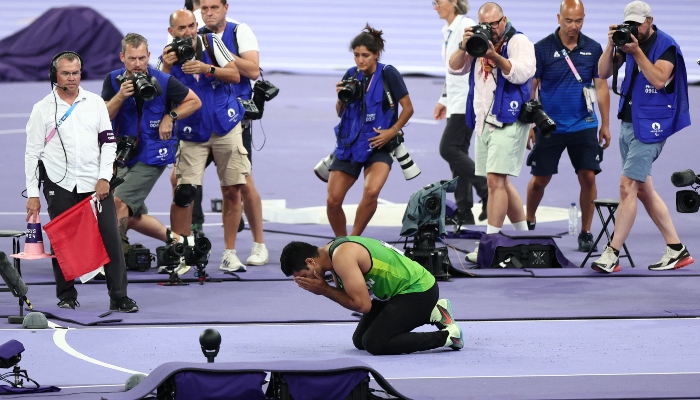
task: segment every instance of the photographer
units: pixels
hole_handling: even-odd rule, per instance
[[[548,138],[538,131],[531,129],[528,149],[535,145],[528,157],[532,177],[528,185],[526,216],[530,228],[535,229],[535,214],[553,174],[557,174],[559,161],[563,151],[567,150],[580,185],[579,203],[582,215],[581,231],[578,237],[578,251],[588,252],[593,245],[593,237],[590,231],[594,210],[593,200],[597,198],[596,176],[601,170],[602,152],[610,145],[609,118],[610,99],[607,81],[599,78],[597,64],[602,52],[601,45],[580,32],[585,16],[583,3],[579,0],[563,0],[557,17],[559,25],[555,32],[535,44],[537,68],[533,84],[533,100],[539,90],[543,108],[556,123],[556,129]],[[601,119],[599,132],[597,135],[598,122],[593,103],[598,103]]]
[[[350,45],[356,65],[348,70],[336,87],[339,98],[336,104],[336,110],[342,121],[335,127],[336,137],[336,145],[335,156],[329,168],[330,174],[328,181],[327,214],[331,226],[336,236],[347,236],[346,218],[342,205],[346,194],[356,181],[364,168],[365,181],[362,198],[357,208],[351,235],[360,236],[376,211],[379,194],[389,174],[393,160],[391,153],[392,138],[397,145],[399,133],[413,114],[413,107],[401,74],[394,67],[377,62],[384,47],[383,33],[367,25],[365,29],[353,39]],[[402,106],[398,117],[391,105],[397,101]],[[394,99],[387,99],[384,87],[385,82]]]
[[[243,100],[252,100],[252,90],[251,81],[255,81],[260,75],[258,43],[254,34],[247,24],[226,19],[229,6],[226,0],[201,0],[200,5],[201,15],[207,29],[217,35],[232,54],[240,74],[240,81],[233,85],[239,98]],[[264,243],[262,208],[261,197],[255,186],[251,172],[246,178],[246,184],[241,187],[241,192],[244,212],[247,218],[253,238],[253,245],[250,256],[246,260],[245,264],[258,266],[266,264],[269,258],[268,251]],[[242,135],[243,143],[248,153],[247,157],[251,163],[252,169],[252,124],[251,120],[243,119],[242,124]],[[234,259],[230,267],[237,271],[243,264]]]
[[[196,94],[170,75],[148,67],[150,55],[147,40],[139,34],[129,33],[123,38],[120,58],[126,67],[110,72],[105,78],[102,90],[102,97],[105,101],[117,140],[125,141],[130,137],[135,138],[135,149],[125,148],[117,153],[126,157],[116,161],[124,164],[118,168],[117,175],[125,180],[114,192],[120,234],[124,241],[128,229],[133,229],[140,233],[164,241],[172,239],[179,241],[179,235],[175,234],[169,237],[165,226],[157,219],[148,215],[145,200],[168,164],[174,164],[177,140],[172,136],[173,126],[178,118],[186,118],[201,107],[201,102]],[[149,100],[144,98],[141,89],[137,93],[133,78],[139,74],[154,78],[163,93]],[[141,79],[136,85],[145,83]],[[146,85],[153,84],[146,79]],[[174,103],[177,107],[170,109]]]
[[[62,214],[81,201],[94,194],[101,205],[101,212],[97,213],[97,221],[104,245],[110,260],[104,267],[108,292],[110,298],[109,309],[122,312],[137,312],[139,307],[127,295],[127,281],[125,261],[121,248],[113,197],[110,188],[116,149],[116,141],[105,104],[99,96],[80,87],[82,62],[77,52],[65,51],[58,54],[51,60],[50,73],[52,92],[34,105],[26,127],[25,169],[27,196],[27,221],[38,218],[41,207],[39,182],[43,180],[43,191],[49,215],[52,220]],[[53,257],[52,262],[59,308],[74,309],[79,305],[74,280],[66,281],[57,259]]]
[[[453,318],[451,305],[449,299],[439,299],[439,287],[434,277],[421,265],[405,256],[399,250],[384,242],[368,237],[338,237],[320,248],[304,242],[291,242],[285,246],[280,257],[281,270],[287,276],[294,276],[295,283],[301,288],[317,295],[322,295],[348,309],[363,314],[352,337],[354,346],[373,355],[389,355],[404,354],[444,347],[459,351],[464,345],[464,336],[462,330]],[[426,323],[437,326],[440,330],[431,332],[411,332]],[[326,271],[333,275],[334,286],[329,285],[324,278]]]
[[[434,110],[434,116],[436,120],[447,118],[447,122],[443,132],[439,147],[440,155],[449,164],[453,177],[459,177],[454,195],[458,210],[455,219],[458,225],[473,225],[475,221],[472,211],[473,203],[473,187],[482,201],[482,211],[478,217],[479,221],[487,219],[487,209],[488,189],[485,176],[475,176],[475,164],[468,153],[473,132],[467,125],[465,118],[466,99],[469,86],[469,77],[465,75],[452,75],[446,71],[445,83],[443,93]],[[448,64],[448,57],[458,48],[464,29],[474,25],[474,21],[466,16],[469,6],[466,0],[435,0],[432,5],[439,17],[445,20],[446,24],[442,29],[444,40],[444,45],[442,50],[443,60]]]
[[[690,124],[687,79],[684,59],[679,46],[673,38],[655,26],[649,5],[641,1],[633,1],[624,8],[624,26],[610,25],[608,35],[609,41],[598,64],[600,77],[606,79],[614,74],[621,65],[625,63],[625,75],[620,92],[618,118],[622,120],[619,143],[622,160],[622,175],[620,181],[620,201],[616,216],[614,236],[599,259],[592,263],[592,269],[608,273],[619,271],[619,251],[630,232],[637,213],[637,198],[641,201],[650,217],[659,229],[666,243],[665,252],[660,261],[649,266],[649,270],[667,270],[681,268],[692,263],[693,259],[678,237],[667,207],[654,188],[651,175],[652,164],[659,156],[667,138]]]
[[[510,181],[509,176],[519,176],[526,146],[529,124],[519,121],[518,117],[525,102],[530,98],[532,78],[535,72],[536,64],[533,45],[524,34],[517,31],[506,17],[498,4],[490,2],[481,6],[478,13],[480,26],[465,28],[460,46],[449,58],[450,73],[461,75],[470,73],[470,82],[466,110],[468,126],[476,132],[475,145],[476,175],[487,177],[488,191],[488,217],[487,234],[499,233],[507,214],[515,230],[528,230],[521,198]],[[467,52],[468,48],[482,50],[473,56]]]
[[[180,52],[171,45],[166,46],[159,62],[159,68],[166,73],[170,73],[195,92],[202,99],[203,107],[189,117],[178,121],[177,132],[180,142],[175,173],[178,181],[171,207],[171,220],[172,230],[182,235],[190,236],[192,213],[192,202],[196,195],[196,186],[202,184],[206,160],[211,151],[214,158],[223,196],[224,253],[222,259],[221,267],[230,270],[241,264],[235,256],[235,245],[238,227],[241,217],[241,186],[246,184],[246,177],[250,172],[250,162],[242,142],[241,120],[245,111],[236,96],[235,88],[231,84],[240,82],[240,74],[235,61],[217,36],[212,34],[197,35],[197,23],[192,12],[188,10],[177,10],[171,16],[168,31],[171,35],[190,42],[195,54],[195,59],[182,58]]]

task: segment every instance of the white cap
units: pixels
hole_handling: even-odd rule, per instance
[[[641,24],[645,22],[646,18],[652,17],[651,10],[650,6],[646,3],[642,1],[634,1],[626,5],[624,12],[624,21],[631,21],[636,22]]]

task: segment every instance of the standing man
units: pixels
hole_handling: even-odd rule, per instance
[[[604,149],[610,145],[609,120],[610,97],[607,81],[598,77],[598,61],[602,53],[601,45],[580,32],[583,25],[585,15],[583,3],[579,0],[563,0],[557,17],[559,25],[555,32],[535,44],[537,68],[533,84],[533,98],[540,97],[544,110],[556,123],[556,130],[551,137],[545,138],[538,132],[531,130],[529,148],[534,145],[528,160],[531,164],[532,177],[527,187],[527,219],[529,228],[534,229],[536,223],[535,214],[553,174],[557,174],[559,161],[563,151],[567,149],[581,188],[579,198],[582,216],[581,232],[578,237],[578,251],[588,252],[593,245],[593,237],[590,231],[594,210],[593,200],[597,199],[596,176],[601,170],[600,165]],[[601,117],[600,129],[597,133],[598,123],[594,108],[597,101]]]
[[[599,73],[602,80],[610,77],[625,62],[625,76],[620,92],[618,116],[621,120],[620,149],[622,160],[622,176],[620,180],[620,202],[617,212],[614,236],[599,259],[592,263],[592,269],[608,273],[619,271],[619,250],[630,232],[637,213],[637,198],[641,201],[649,215],[660,231],[666,243],[666,250],[660,261],[649,266],[649,270],[667,270],[681,268],[690,264],[694,261],[678,237],[667,207],[654,188],[651,175],[652,164],[659,156],[667,138],[690,124],[687,79],[684,59],[680,47],[674,39],[654,25],[650,6],[643,1],[633,1],[624,8],[624,22],[632,32],[625,44],[618,41],[617,24],[609,26],[608,43],[599,62]]]
[[[200,0],[201,15],[207,29],[217,35],[232,54],[240,74],[240,81],[234,85],[238,97],[242,100],[250,100],[252,96],[252,88],[251,81],[257,80],[260,74],[258,42],[248,24],[227,20],[226,16],[229,7],[226,0]],[[255,186],[251,172],[246,178],[246,184],[241,189],[244,210],[254,241],[250,256],[246,260],[247,265],[261,266],[267,263],[269,258],[268,251],[264,243],[262,208],[261,198]],[[243,119],[242,124],[242,135],[243,143],[248,153],[247,157],[252,164],[252,124],[251,120]],[[229,269],[238,270],[245,267],[235,255]]]
[[[472,27],[465,29],[460,47],[451,55],[449,63],[451,74],[470,74],[466,111],[466,124],[476,132],[476,175],[486,176],[488,187],[488,216],[487,235],[501,231],[506,214],[516,230],[528,230],[521,198],[512,184],[509,176],[518,176],[522,165],[528,134],[529,125],[518,120],[522,105],[529,100],[532,87],[531,81],[535,73],[536,63],[533,45],[526,36],[514,28],[497,3],[487,2],[478,11],[479,22],[490,26],[492,33],[484,56],[475,57],[467,53],[466,44],[474,34]]]
[[[169,235],[169,230],[157,219],[149,215],[145,200],[168,164],[174,164],[177,140],[172,134],[174,123],[180,118],[186,118],[201,107],[201,102],[196,94],[173,77],[148,66],[150,54],[147,41],[141,34],[129,33],[123,38],[120,58],[125,67],[111,72],[105,77],[102,90],[102,97],[106,103],[114,132],[118,140],[124,141],[130,136],[135,137],[137,145],[125,165],[117,169],[117,175],[125,181],[115,189],[114,195],[120,234],[124,241],[128,229],[133,229],[140,233],[163,241],[172,240],[181,241],[178,234]],[[135,74],[142,74],[155,78],[163,93],[150,100],[144,99],[135,89],[132,78]]]
[[[137,312],[138,308],[135,302],[127,296],[127,281],[125,261],[121,248],[113,196],[109,189],[116,152],[116,142],[105,103],[99,96],[80,87],[82,62],[77,52],[65,51],[58,54],[52,59],[49,73],[53,88],[51,93],[34,105],[26,127],[27,137],[25,157],[25,166],[27,197],[27,221],[38,217],[41,208],[39,183],[43,179],[44,185],[43,190],[51,220],[94,193],[101,205],[102,211],[97,214],[98,225],[110,261],[104,267],[108,292],[110,298],[109,309],[122,312]],[[56,258],[52,260],[59,308],[75,309],[78,304],[74,281],[66,281]]]
[[[453,177],[459,177],[454,195],[458,210],[455,218],[458,225],[473,225],[475,221],[472,211],[473,203],[473,187],[482,201],[482,211],[478,218],[480,222],[487,218],[487,209],[488,189],[485,176],[475,176],[475,165],[468,152],[473,132],[466,124],[465,114],[467,95],[469,88],[469,77],[465,75],[453,75],[446,72],[445,82],[442,95],[434,110],[434,116],[436,120],[447,118],[447,122],[441,138],[439,149],[442,157],[449,164]],[[433,1],[433,7],[440,18],[445,20],[446,24],[442,29],[444,40],[442,51],[443,59],[449,68],[448,57],[457,50],[465,29],[475,25],[474,21],[465,15],[470,8],[466,0],[449,0],[447,1]]]
[[[171,208],[171,222],[172,230],[182,235],[189,236],[191,230],[192,202],[196,194],[196,186],[202,184],[206,160],[211,151],[213,155],[222,191],[224,206],[222,216],[224,228],[224,242],[225,248],[220,268],[238,271],[242,265],[236,256],[235,247],[238,226],[241,216],[241,186],[246,184],[246,177],[250,171],[250,165],[241,135],[241,122],[244,110],[237,98],[235,89],[231,84],[240,82],[240,74],[235,61],[217,36],[211,34],[197,35],[197,23],[192,12],[188,10],[177,10],[170,17],[170,26],[168,30],[171,35],[190,40],[195,51],[195,59],[178,61],[178,57],[169,45],[164,48],[159,67],[163,72],[170,73],[197,94],[203,104],[202,108],[191,116],[178,122],[177,130],[180,143],[175,174],[178,182]],[[204,39],[209,50],[205,48]]]
[[[322,295],[355,312],[363,313],[352,339],[356,348],[374,355],[386,355],[403,354],[445,347],[459,350],[464,346],[463,331],[452,317],[452,308],[449,299],[439,299],[439,288],[434,277],[419,264],[405,256],[396,248],[379,240],[356,236],[337,237],[321,248],[302,242],[291,242],[285,246],[280,257],[281,269],[286,276],[292,275],[299,287],[317,295]],[[434,324],[441,330],[433,332],[411,332],[424,324]],[[335,283],[335,287],[328,284],[324,278],[325,272],[331,272]]]

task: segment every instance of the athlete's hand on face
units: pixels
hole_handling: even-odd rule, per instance
[[[316,271],[313,271],[313,277],[295,277],[294,279],[299,287],[317,295],[323,294],[330,286],[323,277],[319,277]]]

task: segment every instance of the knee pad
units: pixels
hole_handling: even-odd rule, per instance
[[[188,207],[196,197],[197,187],[196,185],[186,184],[181,184],[176,187],[174,195],[173,202],[179,207]]]

